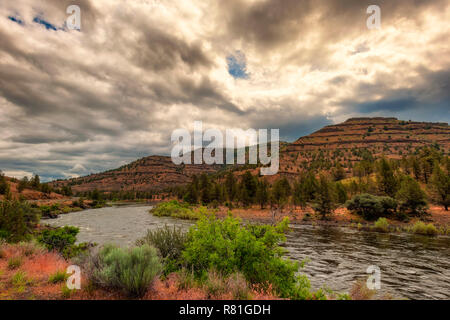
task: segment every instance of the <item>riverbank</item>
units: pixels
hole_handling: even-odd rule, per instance
[[[370,265],[378,265],[383,272],[383,278],[388,282],[383,282],[382,292],[374,298],[381,299],[390,294],[398,298],[421,299],[439,299],[448,297],[448,292],[445,271],[450,262],[445,252],[449,246],[450,237],[431,237],[402,232],[382,233],[355,227],[351,229],[351,224],[343,228],[335,224],[323,225],[317,224],[313,221],[291,224],[291,230],[287,235],[287,242],[283,245],[287,250],[287,256],[296,261],[301,262],[308,258],[308,262],[303,270],[309,277],[312,287],[317,290],[325,286],[339,292],[350,292],[357,279],[367,277],[366,268]],[[62,215],[58,219],[46,220],[54,226],[72,225],[80,228],[80,232],[77,236],[78,242],[95,242],[101,246],[108,243],[114,243],[124,248],[134,246],[137,239],[143,238],[148,230],[156,230],[166,225],[187,231],[196,221],[153,216],[149,212],[150,206],[129,205],[94,209]],[[111,293],[98,292],[99,299],[108,298]],[[169,286],[174,286],[163,281],[160,285]],[[180,291],[180,295],[186,294]]]
[[[345,208],[339,208],[326,220],[322,220],[316,216],[312,208],[290,208],[279,211],[273,211],[267,208],[263,210],[256,206],[249,208],[235,208],[231,210],[227,207],[220,207],[216,209],[216,216],[224,218],[231,212],[233,216],[240,218],[247,221],[262,223],[272,223],[283,220],[284,216],[290,219],[291,224],[298,225],[318,225],[327,226],[350,227],[357,227],[358,224],[365,225],[373,225],[374,221],[368,221],[357,215],[353,214]],[[450,229],[450,212],[441,207],[431,206],[427,211],[429,214],[423,217],[422,220],[418,217],[412,217],[406,222],[393,219],[387,218],[389,225],[399,229],[405,229],[412,226],[419,221],[424,221],[427,223],[432,223],[437,229],[444,230],[444,234],[449,234]]]

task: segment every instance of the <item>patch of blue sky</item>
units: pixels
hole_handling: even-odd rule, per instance
[[[238,50],[233,54],[231,54],[225,59],[227,60],[228,70],[229,74],[235,78],[236,79],[247,79],[249,78],[249,74],[247,71],[247,64],[246,57],[244,53]]]

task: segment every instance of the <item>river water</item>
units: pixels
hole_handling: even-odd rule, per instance
[[[366,270],[370,265],[378,266],[381,271],[381,288],[376,295],[382,297],[389,294],[395,298],[422,299],[450,299],[450,236],[429,237],[407,234],[386,234],[362,231],[348,228],[326,226],[294,225],[287,237],[287,242],[283,245],[288,251],[287,255],[292,259],[299,261],[308,260],[302,272],[308,275],[314,289],[326,287],[338,292],[348,292],[356,280],[368,276]],[[148,229],[154,229],[165,225],[175,225],[187,229],[192,222],[175,219],[155,217],[147,212],[151,207],[138,205],[110,207],[82,211],[63,215],[53,220],[45,220],[49,224],[55,226],[75,226],[80,228],[78,242],[94,242],[100,244],[113,243],[123,246],[133,245],[137,239],[143,237]]]

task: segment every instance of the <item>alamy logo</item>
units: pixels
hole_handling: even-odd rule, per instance
[[[77,5],[69,5],[71,6],[67,7],[66,13],[71,15],[67,18],[66,22],[67,28],[70,30],[81,30],[81,10],[79,6]]]
[[[367,19],[366,24],[368,29],[380,29],[381,27],[381,10],[379,6],[377,5],[371,5],[366,9],[367,14],[371,14]]]
[[[171,153],[172,162],[177,165],[184,164],[191,164],[193,159],[195,164],[224,164],[224,148],[226,152],[226,164],[235,164],[235,149],[237,156],[236,164],[246,164],[246,148],[248,145],[248,164],[257,164],[259,155],[259,162],[263,165],[271,165],[268,167],[262,167],[260,171],[261,175],[273,175],[277,173],[279,168],[279,129],[271,129],[270,148],[270,157],[268,154],[268,129],[259,129],[258,132],[254,129],[242,130],[244,129],[227,129],[225,134],[226,140],[224,144],[224,135],[219,129],[209,129],[203,132],[203,125],[201,121],[196,121],[194,124],[194,133],[193,144],[190,132],[186,129],[178,129],[174,130],[171,137],[171,141],[175,144]],[[203,148],[203,142],[210,142],[207,146]]]
[[[81,288],[81,270],[79,266],[75,265],[72,265],[67,268],[66,272],[69,276],[66,282],[67,288],[71,290],[76,290],[74,289],[80,290]]]
[[[380,290],[381,288],[381,271],[379,267],[374,265],[372,265],[368,267],[366,271],[369,276],[366,282],[366,285],[369,290]]]

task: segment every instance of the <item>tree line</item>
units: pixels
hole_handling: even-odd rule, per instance
[[[450,164],[449,157],[433,148],[423,148],[420,152],[398,159],[389,159],[385,157],[375,160],[368,152],[364,155],[362,160],[354,165],[351,172],[347,173],[339,163],[331,171],[326,171],[314,169],[303,170],[295,180],[282,177],[272,183],[267,182],[266,178],[253,175],[249,170],[240,175],[228,172],[224,175],[206,175],[194,176],[191,183],[183,187],[172,188],[171,193],[188,203],[213,206],[225,205],[229,207],[247,207],[258,204],[262,209],[267,207],[278,209],[282,209],[287,206],[311,207],[324,218],[333,212],[338,206],[349,205],[348,201],[358,195],[365,194],[372,196],[371,200],[380,205],[379,201],[385,204],[389,202],[392,206],[395,202],[395,211],[411,214],[417,214],[424,213],[429,202],[442,205],[447,211],[450,203]],[[386,202],[387,197],[393,201]]]

